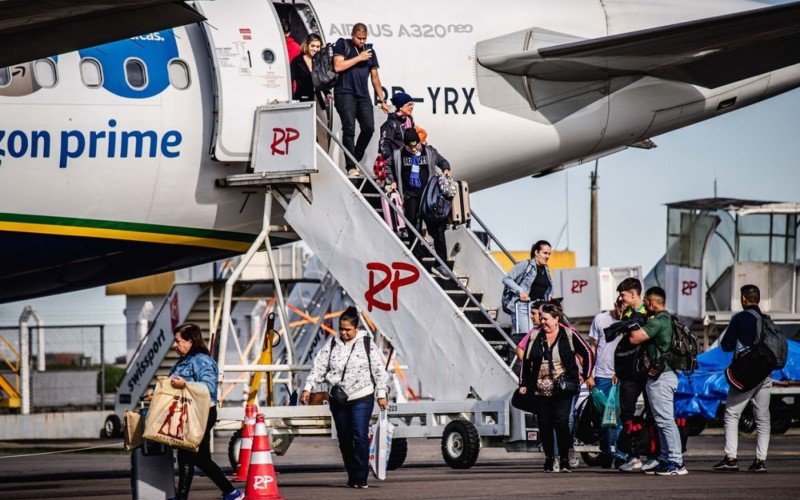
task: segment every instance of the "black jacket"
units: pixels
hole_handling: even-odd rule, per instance
[[[421,152],[427,156],[429,173],[428,179],[424,179],[422,183],[423,188],[436,173],[436,166],[443,170],[450,170],[450,164],[433,146],[425,145]],[[398,186],[398,192],[402,197],[404,188],[401,175],[402,161],[401,157],[402,153],[402,148],[395,151],[392,156],[388,157],[386,166],[387,170],[387,180],[389,183],[396,182]]]
[[[315,97],[321,109],[327,109],[327,104],[323,92],[319,91],[315,92],[310,70],[309,70],[302,54],[300,54],[291,61],[290,68],[293,91],[292,98],[298,101],[305,102],[312,101]]]
[[[576,332],[572,332],[572,343],[574,347],[574,353],[571,347],[565,328],[561,326],[556,342],[565,372],[565,376],[579,384],[581,376],[584,379],[588,378],[592,372],[593,366],[593,356],[592,351],[580,334]],[[525,386],[530,391],[535,390],[540,369],[544,359],[544,353],[546,346],[546,336],[543,331],[531,335],[530,344],[526,350],[526,356],[523,360],[522,369],[522,375],[520,379],[520,386]],[[581,366],[579,372],[578,363],[578,355],[581,359]]]
[[[384,159],[388,159],[392,157],[393,153],[403,147],[403,143],[404,129],[403,125],[406,121],[406,117],[401,117],[396,113],[390,113],[387,118],[386,122],[380,127],[380,136],[378,148],[378,152]],[[407,117],[411,119],[412,127],[414,126],[413,117]]]

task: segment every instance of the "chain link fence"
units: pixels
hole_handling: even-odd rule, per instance
[[[31,388],[31,406],[34,411],[68,410],[97,408],[104,409],[112,401],[118,384],[124,372],[126,345],[125,333],[126,325],[57,325],[29,328]],[[18,326],[0,326],[0,374],[19,391],[19,372],[20,331]]]

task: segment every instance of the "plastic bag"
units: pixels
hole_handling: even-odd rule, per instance
[[[161,377],[158,381],[145,421],[144,439],[195,452],[198,450],[204,435],[210,407],[210,397],[208,389],[203,383],[193,382],[186,382],[186,387],[182,389],[172,388],[168,377]]]
[[[372,429],[370,443],[369,461],[370,467],[375,478],[383,481],[386,477],[386,472],[390,455],[394,425],[389,422],[386,410],[382,410],[379,414],[378,420]]]
[[[602,428],[612,428],[617,427],[620,409],[619,404],[619,385],[612,385],[608,395],[603,413]]]

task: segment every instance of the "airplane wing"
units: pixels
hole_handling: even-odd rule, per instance
[[[517,53],[491,55],[477,58],[481,65],[497,72],[553,81],[582,82],[606,80],[612,77],[629,76],[650,76],[713,88],[800,63],[800,1],[786,4],[599,38],[563,44]]]
[[[65,53],[125,38],[201,21],[206,18],[180,0],[0,0],[0,68]]]

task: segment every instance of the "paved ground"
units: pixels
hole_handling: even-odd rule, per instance
[[[448,498],[471,499],[529,497],[616,497],[633,493],[638,498],[757,498],[766,499],[797,498],[800,490],[800,434],[796,431],[786,435],[773,437],[768,463],[769,474],[715,474],[709,468],[721,455],[722,437],[717,433],[691,438],[686,462],[691,474],[681,477],[651,477],[631,475],[582,466],[571,474],[546,474],[541,471],[542,456],[537,454],[508,453],[501,449],[484,449],[475,467],[464,471],[451,470],[442,464],[438,441],[410,440],[408,461],[402,469],[392,472],[385,482],[372,481],[369,490],[351,490],[343,487],[344,477],[335,443],[329,439],[309,438],[296,441],[284,457],[276,457],[280,490],[287,499],[361,498],[365,499]],[[0,498],[130,498],[130,463],[128,455],[118,446],[79,453],[21,456],[72,447],[106,445],[110,442],[96,442],[13,444],[0,443]],[[213,499],[220,495],[206,477],[196,477],[192,498]],[[740,460],[746,467],[753,458],[754,437],[742,435]],[[228,465],[224,452],[225,440],[220,439],[215,457],[220,465]]]

